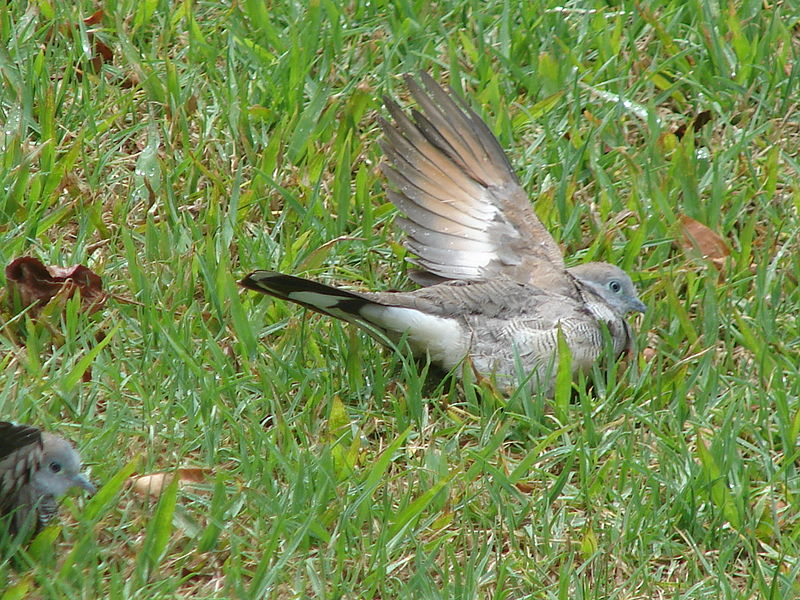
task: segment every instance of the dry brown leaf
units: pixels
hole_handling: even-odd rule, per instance
[[[515,487],[521,492],[526,494],[530,494],[534,492],[538,487],[532,484],[533,483],[519,481],[515,483]]]
[[[721,267],[724,260],[730,253],[728,246],[723,238],[705,225],[685,215],[680,216],[681,230],[681,236],[678,242],[685,251],[694,251],[699,253],[702,257],[711,261],[718,267]]]
[[[95,26],[101,25],[105,17],[104,9],[99,9],[87,17],[83,21],[89,48],[88,56],[89,70],[93,73],[99,73],[102,65],[113,61],[114,54],[113,49],[97,37],[96,32],[101,29]],[[74,37],[79,25],[71,23],[63,23],[49,29],[45,35],[45,39],[49,40],[58,35],[69,39]],[[75,76],[81,80],[85,72],[79,67],[75,67]]]
[[[98,73],[103,64],[112,62],[114,56],[113,49],[103,42],[92,32],[87,34],[87,35],[94,51],[91,61],[92,67],[95,73]]]
[[[54,299],[64,302],[74,296],[76,292],[80,294],[82,308],[89,314],[99,311],[103,306],[107,297],[102,288],[102,278],[83,265],[77,265],[69,267],[51,266],[47,267],[38,259],[31,257],[22,257],[14,260],[6,268],[5,272],[8,284],[13,290],[17,292],[24,307],[33,305],[32,316],[38,315],[42,308]]]
[[[656,358],[657,354],[657,350],[655,348],[647,346],[649,347],[644,348],[641,353],[643,358],[646,362],[650,362]]]
[[[104,9],[98,9],[91,15],[83,20],[85,26],[90,26],[95,25],[101,23],[104,17]]]
[[[709,110],[704,110],[696,115],[690,123],[683,123],[674,130],[673,134],[680,140],[686,133],[690,126],[697,133],[701,128],[711,121],[712,117],[712,112]]]
[[[210,472],[210,469],[201,467],[186,467],[179,468],[174,471],[161,472],[129,478],[129,483],[134,491],[138,494],[144,496],[158,497],[164,489],[173,481],[173,478],[177,473],[179,484],[194,483],[201,483],[205,481],[206,477]]]

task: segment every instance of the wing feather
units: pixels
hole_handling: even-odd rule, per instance
[[[420,73],[421,85],[408,76],[406,82],[419,107],[408,116],[392,99],[384,98],[385,104],[393,122],[378,118],[385,136],[381,143],[386,159],[381,169],[392,187],[387,196],[406,217],[399,225],[407,234],[406,247],[417,256],[412,261],[433,276],[422,281],[458,280],[483,281],[502,275],[522,283],[531,283],[555,292],[575,297],[574,281],[565,270],[562,253],[533,211],[531,205],[498,141],[480,117],[462,100],[444,90],[427,73]]]

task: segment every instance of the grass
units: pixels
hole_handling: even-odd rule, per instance
[[[99,317],[83,315],[75,301],[47,327],[7,309],[2,313],[0,415],[46,427],[76,441],[101,492],[91,501],[73,495],[62,504],[62,526],[0,566],[0,598],[366,598],[727,599],[800,597],[799,366],[800,258],[800,12],[792,3],[634,2],[400,2],[120,2],[108,4],[94,24],[95,4],[39,1],[0,7],[0,143],[0,260],[33,254],[48,264],[91,266],[114,296]],[[400,74],[424,69],[463,92],[498,134],[536,208],[572,263],[599,258],[621,265],[635,277],[650,311],[639,321],[639,358],[596,373],[593,384],[555,402],[521,392],[505,399],[471,382],[425,379],[425,368],[379,348],[366,335],[284,303],[241,292],[234,282],[251,268],[268,268],[366,289],[410,289],[400,239],[377,167],[382,93],[409,102]],[[124,483],[133,473],[159,473],[181,467],[205,468],[204,483],[167,487],[158,501],[142,497]],[[731,252],[720,269],[682,244],[682,217],[699,220],[722,238]],[[91,382],[80,380],[98,333],[112,336],[92,361]],[[702,111],[710,111],[710,123],[675,136]]]

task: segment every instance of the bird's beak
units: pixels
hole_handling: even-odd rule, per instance
[[[631,303],[630,308],[633,311],[640,312],[642,313],[646,312],[647,306],[640,300],[638,298],[634,298]]]
[[[95,486],[84,476],[79,474],[74,478],[73,482],[76,487],[80,487],[87,491],[91,495],[95,494],[97,490]]]

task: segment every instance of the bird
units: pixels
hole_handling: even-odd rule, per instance
[[[623,269],[605,262],[592,262],[566,267],[562,251],[537,216],[497,138],[467,102],[441,87],[430,75],[422,71],[419,83],[407,74],[404,79],[419,107],[408,116],[396,102],[384,96],[384,104],[393,121],[377,117],[384,135],[380,143],[385,156],[380,168],[388,183],[387,196],[403,216],[394,220],[406,236],[404,242],[415,267],[408,276],[422,288],[405,292],[356,292],[269,270],[254,270],[238,282],[242,287],[294,302],[314,311],[353,323],[387,346],[405,339],[414,355],[425,357],[445,370],[461,373],[468,362],[479,376],[495,378],[504,389],[513,388],[521,374],[532,389],[552,393],[559,360],[559,337],[563,337],[571,355],[571,370],[585,372],[610,348],[615,356],[633,350],[634,333],[625,315],[646,310],[630,277]]]
[[[73,487],[83,488],[92,496],[97,489],[81,472],[81,460],[79,454],[67,440],[33,426],[2,421],[0,425],[0,521],[7,521],[9,534],[15,535],[25,532],[36,533],[48,524],[56,515],[60,498]]]

